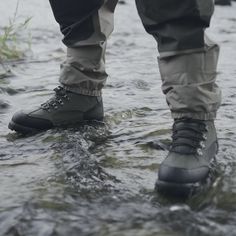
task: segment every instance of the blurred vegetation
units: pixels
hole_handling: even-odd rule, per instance
[[[30,33],[27,39],[28,40],[22,40],[21,34],[26,30],[31,18],[30,16],[22,21],[19,21],[18,18],[17,14],[18,14],[19,1],[18,0],[17,4],[13,17],[9,19],[9,23],[7,26],[1,27],[0,25],[0,64],[3,68],[3,72],[0,71],[0,79],[3,75],[3,74],[7,72],[8,70],[4,64],[4,62],[23,59],[26,50],[25,45],[27,45],[27,49],[30,49],[31,44],[31,40]],[[23,43],[24,44],[24,48],[22,48]]]
[[[19,46],[18,33],[20,32],[27,27],[28,23],[30,20],[30,18],[26,19],[23,23],[16,24],[15,22],[15,18],[14,17],[12,21],[11,19],[8,26],[4,27],[3,33],[4,34],[0,35],[0,61],[3,62],[4,60],[15,59],[21,59],[24,54],[22,50],[21,50]]]
[[[31,17],[30,17],[26,19],[22,22],[18,22],[17,17],[19,2],[20,1],[18,1],[14,15],[10,20],[9,18],[9,24],[3,28],[0,32],[0,62],[4,62],[6,60],[16,59],[20,59],[23,57],[24,53],[20,48],[20,33],[26,29],[31,19]],[[30,39],[28,43],[30,47]]]

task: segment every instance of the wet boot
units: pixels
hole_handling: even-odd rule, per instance
[[[231,5],[231,0],[216,0],[215,3],[217,5],[223,5],[224,6]]]
[[[207,180],[210,168],[210,164],[215,158],[218,148],[217,136],[213,120],[206,121],[190,119],[179,119],[174,121],[173,130],[172,142],[169,153],[164,161],[162,162],[158,172],[158,179],[156,185],[158,192],[168,194],[182,196],[182,195],[186,196],[193,192]]]
[[[9,129],[22,133],[29,133],[37,131],[41,131],[50,129],[54,127],[72,126],[79,123],[86,121],[96,120],[100,121],[103,120],[103,106],[102,97],[88,96],[78,94],[68,91],[63,88],[59,86],[55,90],[55,95],[49,100],[36,109],[29,111],[22,111],[15,113],[12,119],[9,124]]]

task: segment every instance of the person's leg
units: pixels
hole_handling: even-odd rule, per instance
[[[9,128],[16,131],[26,133],[37,130],[45,130],[57,126],[71,125],[86,120],[103,120],[103,106],[101,92],[107,77],[105,70],[105,56],[106,42],[113,29],[113,20],[114,10],[118,0],[91,0],[87,1],[81,0],[50,0],[51,5],[56,19],[59,24],[64,37],[63,41],[67,48],[67,58],[62,67],[60,78],[61,87],[54,89],[56,93],[54,97],[34,110],[17,112],[13,117],[9,124]]]
[[[107,77],[105,70],[105,52],[107,39],[113,30],[113,15],[118,0],[92,0],[88,1],[80,0],[50,0],[51,5],[56,19],[59,24],[64,37],[63,41],[67,48],[67,60],[62,66],[60,78],[60,83],[67,89],[71,91],[86,95],[95,96],[100,96]]]
[[[209,164],[216,152],[217,146],[217,139],[213,121],[215,117],[221,101],[221,93],[218,87],[215,83],[216,77],[216,69],[219,51],[219,47],[205,36],[205,30],[209,25],[214,6],[213,0],[184,0],[180,1],[176,0],[136,0],[138,11],[147,32],[153,35],[158,43],[158,48],[160,55],[158,60],[161,76],[163,83],[162,88],[174,119],[172,146],[168,155],[161,165],[159,172],[159,189],[163,182],[165,186],[172,186],[176,184],[196,183],[206,178],[209,170]]]

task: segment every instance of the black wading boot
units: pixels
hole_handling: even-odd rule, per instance
[[[215,4],[218,5],[223,5],[224,6],[231,5],[231,0],[215,0]]]
[[[173,129],[172,142],[169,153],[166,158],[161,164],[158,173],[158,179],[156,185],[157,192],[173,196],[188,196],[199,188],[207,179],[210,168],[210,163],[215,160],[215,156],[218,150],[218,145],[216,132],[213,120],[206,121],[190,119],[179,119],[174,121]]]
[[[102,121],[104,116],[103,111],[103,103],[101,97],[89,96],[82,95],[78,94],[68,91],[63,88],[59,86],[55,90],[55,95],[49,100],[36,109],[29,111],[22,111],[15,113],[12,119],[8,125],[9,129],[25,134],[33,132],[41,131],[50,129],[54,127],[61,127],[70,126],[87,121],[95,120]]]

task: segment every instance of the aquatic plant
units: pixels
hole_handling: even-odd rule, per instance
[[[28,50],[30,47],[30,36],[23,42],[20,36],[20,33],[26,29],[31,19],[31,17],[29,17],[20,22],[18,19],[18,12],[19,2],[18,0],[17,4],[13,17],[9,19],[9,23],[7,26],[0,28],[0,64],[3,69],[3,72],[0,72],[0,79],[5,73],[9,72],[7,71],[10,69],[5,67],[4,62],[13,60],[17,60],[21,59],[25,56],[25,52],[26,50],[22,48],[22,43],[27,46]]]
[[[2,29],[3,32],[0,35],[0,62],[4,62],[5,60],[18,59],[23,58],[21,57],[25,54],[24,53],[20,48],[20,37],[19,33],[26,29],[31,19],[31,17],[29,17],[23,20],[23,22],[18,22],[18,18],[17,15],[18,11],[19,1],[18,1],[15,12],[12,18],[9,19],[9,24]],[[30,42],[30,40],[28,40],[28,45]]]

